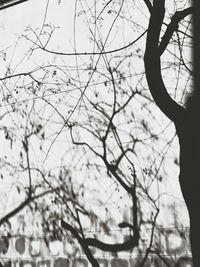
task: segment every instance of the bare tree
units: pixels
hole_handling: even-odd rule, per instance
[[[103,3],[92,1],[91,7],[80,5],[78,10],[76,1],[74,13],[74,29],[73,52],[66,52],[54,47],[57,27],[47,22],[48,0],[42,26],[38,28],[27,27],[20,40],[25,41],[28,47],[22,60],[28,62],[25,67],[20,63],[12,66],[12,60],[7,64],[10,52],[8,48],[1,53],[5,63],[5,74],[1,78],[1,87],[4,103],[1,108],[14,113],[8,126],[4,132],[7,142],[13,142],[15,149],[9,153],[19,154],[18,171],[26,172],[26,183],[22,186],[29,197],[42,189],[49,192],[49,197],[31,201],[29,206],[34,213],[39,210],[42,216],[44,233],[52,232],[52,238],[56,238],[64,233],[63,228],[72,234],[80,244],[92,265],[100,266],[93,253],[92,248],[115,253],[127,250],[140,252],[143,228],[148,226],[151,230],[147,244],[143,244],[145,249],[139,266],[144,266],[151,252],[159,254],[158,248],[153,244],[155,227],[161,205],[159,201],[162,196],[158,189],[159,185],[166,182],[164,170],[168,164],[174,165],[167,156],[175,137],[174,132],[167,139],[165,134],[171,125],[168,121],[160,119],[160,114],[156,113],[152,96],[157,105],[170,120],[174,121],[181,146],[181,185],[191,216],[195,218],[194,202],[199,199],[191,200],[191,194],[195,199],[199,195],[188,191],[192,182],[193,188],[197,188],[196,180],[188,180],[188,174],[193,178],[197,170],[197,132],[192,117],[194,104],[189,100],[187,109],[171,98],[162,79],[161,70],[161,56],[169,49],[170,59],[165,65],[165,70],[175,74],[177,67],[178,77],[174,74],[177,84],[185,75],[191,77],[190,63],[185,61],[183,49],[190,45],[191,37],[188,33],[191,23],[185,19],[193,12],[191,7],[178,11],[172,16],[169,24],[164,23],[164,1],[154,1],[153,6],[150,1],[125,1],[120,2],[110,1]],[[89,36],[89,52],[79,50],[76,38],[77,20],[83,16],[86,23],[84,36]],[[124,24],[129,27],[134,36],[133,40],[118,47],[112,40],[118,39],[118,29]],[[116,199],[118,214],[123,213],[125,207],[131,211],[131,217],[119,220],[115,215],[111,216],[108,210],[112,198]],[[101,239],[100,231],[104,232],[107,237],[111,237],[113,224],[122,232],[122,241],[107,242]],[[145,14],[142,21],[135,19],[145,3],[149,11],[150,19]],[[99,232],[87,232],[85,219],[97,225]],[[147,39],[145,57],[145,73],[142,65],[144,53],[142,42],[147,32]],[[161,26],[167,27],[160,42]],[[181,103],[184,93],[184,88],[178,98]],[[150,94],[144,78],[145,74],[149,85]],[[92,207],[90,203],[98,203],[98,208]],[[42,61],[35,67],[38,57]],[[112,22],[103,24],[104,19]],[[56,223],[61,220],[61,227]],[[129,234],[123,236],[124,230]],[[125,26],[122,31],[123,40]],[[196,156],[196,161],[190,155]],[[178,29],[180,22],[182,27]],[[170,46],[172,42],[174,50]]]
[[[145,71],[150,91],[157,105],[169,119],[173,121],[176,127],[176,131],[179,138],[180,148],[180,184],[182,191],[188,210],[190,218],[190,237],[193,256],[193,260],[194,266],[199,266],[200,262],[200,252],[198,242],[200,232],[199,228],[200,222],[200,218],[198,212],[198,204],[200,203],[199,192],[199,187],[200,183],[198,178],[199,174],[199,169],[198,164],[200,144],[199,143],[199,126],[198,122],[199,112],[199,93],[198,70],[199,63],[198,54],[195,54],[194,59],[194,64],[196,65],[195,76],[196,81],[195,88],[187,102],[185,108],[177,104],[169,95],[162,79],[160,58],[165,49],[166,49],[172,35],[177,28],[179,22],[192,12],[194,8],[189,8],[176,12],[172,17],[171,22],[168,26],[159,44],[160,34],[165,12],[165,1],[153,1],[153,6],[150,5],[150,19],[147,38],[145,57]],[[197,35],[195,41],[199,42],[199,27],[196,23],[197,30],[193,34]],[[194,9],[198,10],[196,14],[199,12],[198,5]]]

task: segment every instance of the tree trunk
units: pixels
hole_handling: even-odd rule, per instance
[[[199,160],[200,146],[200,131],[199,127],[200,101],[200,32],[200,0],[193,0],[194,8],[187,8],[181,11],[175,13],[162,38],[160,38],[161,29],[163,22],[165,11],[165,0],[155,0],[150,8],[149,7],[151,1],[144,1],[149,3],[148,7],[150,10],[150,17],[147,35],[146,48],[144,60],[145,66],[145,73],[151,94],[156,104],[167,117],[175,123],[177,134],[179,138],[180,148],[180,184],[183,196],[185,200],[188,209],[190,220],[190,238],[193,257],[193,267],[200,267],[200,246],[199,244],[200,236],[200,174],[199,170],[200,164]],[[194,77],[194,87],[193,94],[187,102],[187,107],[186,109],[174,101],[169,94],[162,78],[160,57],[166,48],[170,39],[177,28],[179,22],[192,12],[194,9],[194,47],[193,51]]]
[[[196,267],[200,266],[200,247],[199,243],[200,235],[200,176],[199,163],[200,155],[199,157],[200,149],[200,131],[199,127],[200,105],[200,15],[200,0],[193,0],[194,11],[193,18],[193,23],[194,27],[193,32],[194,41],[193,58],[193,62],[194,66],[193,70],[194,74],[194,85],[193,100],[191,111],[191,116],[189,116],[190,122],[188,126],[193,127],[191,130],[193,133],[191,137],[193,140],[189,139],[184,141],[192,145],[192,152],[190,162],[191,160],[190,166],[188,163],[188,174],[191,168],[191,183],[189,189],[184,187],[188,185],[183,185],[183,193],[190,217],[190,235],[191,245],[193,257],[193,266]],[[187,132],[189,136],[190,130],[188,127]]]
[[[198,117],[199,112],[199,108],[197,108],[196,103],[200,103],[197,99],[193,97],[190,101],[192,102],[186,111],[182,119],[176,124],[176,128],[179,139],[180,147],[180,184],[182,192],[185,202],[187,206],[190,219],[190,239],[193,258],[193,267],[200,267],[200,247],[199,243],[200,237],[200,161],[199,163],[200,155],[200,133]]]

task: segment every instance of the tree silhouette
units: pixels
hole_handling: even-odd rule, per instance
[[[200,262],[198,241],[200,232],[199,228],[200,222],[200,218],[198,212],[198,203],[200,203],[200,199],[198,190],[200,183],[198,178],[199,172],[198,162],[200,145],[199,144],[199,134],[200,134],[198,121],[199,107],[199,79],[198,75],[199,67],[199,52],[194,54],[195,76],[195,86],[191,95],[186,104],[186,109],[176,103],[169,95],[162,79],[160,57],[166,48],[173,33],[177,28],[179,22],[186,16],[190,14],[194,10],[190,8],[185,9],[174,14],[171,20],[171,24],[169,24],[160,43],[159,42],[160,34],[165,12],[165,1],[153,1],[153,5],[150,9],[151,14],[148,31],[145,56],[145,71],[150,91],[156,103],[167,117],[174,122],[180,145],[180,185],[188,210],[190,218],[190,236],[193,258],[193,266],[199,266]],[[196,21],[195,25],[194,38],[194,42],[199,43],[199,26]],[[194,4],[194,9],[197,17],[199,7]]]
[[[123,1],[119,3],[114,1],[103,2],[97,1],[89,8],[81,3],[79,11],[76,3],[74,11],[73,40],[73,52],[66,52],[57,46],[58,42],[56,34],[59,29],[47,21],[48,0],[42,26],[40,28],[29,26],[18,39],[27,46],[20,62],[16,64],[14,59],[8,56],[12,54],[9,47],[2,51],[1,57],[5,63],[2,67],[4,73],[1,77],[3,103],[0,108],[6,113],[1,119],[3,135],[12,148],[7,154],[18,155],[12,170],[12,176],[15,180],[23,172],[26,182],[20,180],[20,188],[28,199],[15,209],[3,217],[1,224],[28,206],[34,214],[40,213],[44,234],[51,233],[51,239],[62,238],[67,229],[79,243],[93,266],[100,266],[93,253],[93,248],[114,253],[127,250],[140,252],[143,259],[137,265],[144,266],[150,253],[155,253],[162,257],[162,251],[153,241],[159,211],[162,207],[159,202],[164,193],[157,190],[162,183],[166,183],[167,166],[177,167],[177,159],[173,164],[167,153],[171,148],[175,135],[171,124],[157,113],[154,102],[170,120],[174,122],[180,143],[180,179],[182,191],[190,214],[191,226],[191,239],[194,263],[198,263],[197,241],[199,220],[197,214],[199,198],[197,190],[199,182],[195,179],[198,169],[199,133],[197,129],[198,99],[195,88],[194,95],[188,99],[186,105],[182,104],[186,87],[192,76],[191,63],[182,51],[191,47],[190,22],[185,19],[194,12],[191,6],[175,12],[168,24],[164,22],[165,8],[165,1],[137,1]],[[86,24],[86,28],[79,24],[84,37],[89,36],[84,46],[76,41],[77,19],[83,17]],[[108,212],[113,198],[117,204],[115,208],[120,215],[127,209],[132,211],[129,218],[118,218]],[[162,77],[164,69],[176,80],[176,87],[168,93],[168,88],[164,83]],[[122,241],[107,242],[106,238],[111,238],[113,224],[122,234]],[[126,31],[123,25],[129,26],[134,40],[123,42],[124,34],[118,36],[118,30]],[[150,19],[146,16],[137,20],[138,14],[142,14],[139,4],[148,8]],[[150,228],[149,241],[144,245],[142,235],[145,227]],[[86,231],[87,220],[99,231]],[[2,170],[4,175],[10,160],[5,160]],[[181,79],[184,85],[179,92],[177,85]],[[147,35],[145,58],[142,41],[146,39]],[[112,40],[120,40],[122,45],[118,47]],[[100,231],[106,235],[105,241],[101,238]],[[171,59],[164,58],[167,50]],[[49,197],[43,198],[43,192],[47,192]],[[90,205],[95,203],[99,203],[94,208]],[[145,74],[149,88],[146,87]],[[143,56],[145,63],[145,72],[143,65]],[[161,259],[169,266],[165,258]],[[145,249],[141,251],[141,243]],[[172,132],[169,136],[168,127]],[[15,115],[9,117],[10,112]],[[170,95],[174,94],[174,100]]]

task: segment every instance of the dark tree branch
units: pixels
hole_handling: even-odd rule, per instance
[[[92,254],[89,248],[88,249],[88,244],[86,240],[87,239],[82,238],[79,234],[77,230],[69,224],[63,220],[61,220],[61,226],[65,229],[69,231],[77,240],[82,247],[86,255],[88,260],[89,260],[93,267],[100,267],[100,266],[97,261]]]
[[[20,0],[16,1],[9,0],[5,1],[0,1],[3,3],[0,3],[0,10],[1,10],[14,6],[22,3],[27,1],[29,0]]]
[[[45,44],[45,46],[41,44],[37,44],[26,36],[23,37],[27,38],[25,39],[31,42],[37,47],[32,50],[40,49],[48,53],[56,55],[69,56],[76,56],[74,55],[81,56],[94,56],[110,54],[125,50],[126,49],[132,46],[146,34],[147,30],[145,30],[135,39],[131,42],[125,45],[126,46],[119,47],[115,49],[110,50],[106,50],[97,52],[98,51],[94,52],[64,52],[54,51],[47,48]],[[39,38],[38,35],[37,37]]]
[[[144,0],[145,3],[150,13],[152,12],[152,5],[150,1],[151,0]]]
[[[133,230],[134,236],[138,242],[139,240],[139,236],[138,219],[138,201],[136,189],[137,186],[136,181],[137,176],[136,178],[135,167],[133,170],[133,190],[132,194],[133,208]]]
[[[18,206],[8,213],[3,217],[0,220],[0,225],[1,225],[6,222],[12,217],[14,216],[28,205],[30,202],[35,200],[41,197],[46,195],[47,194],[52,192],[52,190],[48,190],[46,191],[45,191],[35,196],[30,197],[30,196],[21,203]]]
[[[133,236],[134,237],[130,237],[130,239],[122,243],[111,244],[105,243],[94,238],[86,238],[86,243],[87,241],[88,246],[92,246],[97,248],[103,251],[115,252],[124,251],[131,249],[137,246],[138,244],[138,238]]]
[[[164,34],[160,43],[159,48],[160,55],[162,55],[166,48],[169,43],[170,40],[174,32],[178,30],[178,26],[179,22],[187,16],[192,14],[193,10],[193,7],[189,7],[181,11],[178,11],[172,16],[170,24],[168,25],[166,30]]]
[[[154,3],[149,23],[147,38],[146,45],[146,49],[144,59],[146,76],[150,91],[153,98],[157,105],[166,116],[173,121],[177,121],[183,114],[184,108],[177,104],[170,96],[167,91],[162,78],[161,71],[161,67],[159,45],[158,47],[160,33],[162,24],[164,17],[165,10],[164,6],[165,2],[164,0],[160,0],[158,1],[154,1]]]
[[[118,182],[126,191],[127,192],[131,195],[132,195],[132,188],[129,186],[124,182],[122,177],[119,177],[121,176],[117,174],[117,167],[116,165],[108,164],[110,163],[106,160],[108,159],[103,159],[104,162],[107,168],[108,172],[110,172],[113,176]]]
[[[134,181],[134,186],[132,190],[133,208],[133,226],[129,224],[125,224],[129,226],[129,227],[133,229],[133,233],[134,235],[130,237],[130,239],[122,243],[111,244],[105,243],[95,238],[82,238],[74,228],[70,225],[64,221],[62,219],[61,225],[66,229],[72,233],[76,238],[84,249],[85,253],[87,253],[88,247],[92,246],[97,248],[103,251],[115,252],[124,251],[132,249],[137,246],[138,246],[139,238],[139,232],[137,220],[137,213],[138,211],[137,206],[136,187],[136,183],[135,176]],[[86,252],[84,248],[84,247],[86,247]]]

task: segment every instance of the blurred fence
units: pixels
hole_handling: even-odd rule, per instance
[[[0,266],[10,267],[87,267],[91,266],[85,257],[83,252],[76,254],[77,247],[73,246],[69,247],[69,240],[62,240],[64,241],[55,240],[48,243],[46,242],[44,237],[40,236],[36,237],[30,236],[17,235],[9,237],[0,236]],[[148,258],[144,267],[162,267],[166,266],[171,267],[188,267],[192,266],[191,259],[191,254],[189,248],[189,243],[188,239],[189,233],[188,228],[182,229],[171,228],[169,229],[164,229],[157,231],[158,233],[162,232],[162,235],[155,234],[154,247],[157,246],[157,249],[161,252],[156,255],[152,253]],[[141,250],[140,256],[132,253],[127,253],[115,255],[107,253],[108,254],[98,254],[94,248],[93,253],[99,262],[101,267],[139,267],[142,259],[142,255],[146,252]],[[144,247],[147,247],[148,243],[147,241],[145,246],[145,234],[142,238]],[[146,236],[149,236],[148,231],[146,231]]]
[[[34,259],[30,260],[11,260],[3,262],[2,262],[1,266],[10,267],[46,267],[88,267],[92,266],[88,263],[87,259],[74,259],[70,260],[66,258],[60,257],[56,258],[54,258],[35,260]],[[145,263],[144,267],[163,267],[167,266],[174,267],[192,267],[192,262],[191,257],[180,257],[179,259],[175,260],[176,259],[165,258],[165,261],[161,261],[158,257],[153,256]],[[102,258],[97,258],[98,261],[101,267],[139,267],[140,265],[141,259],[135,258],[128,259],[122,258],[112,258],[108,259]]]

